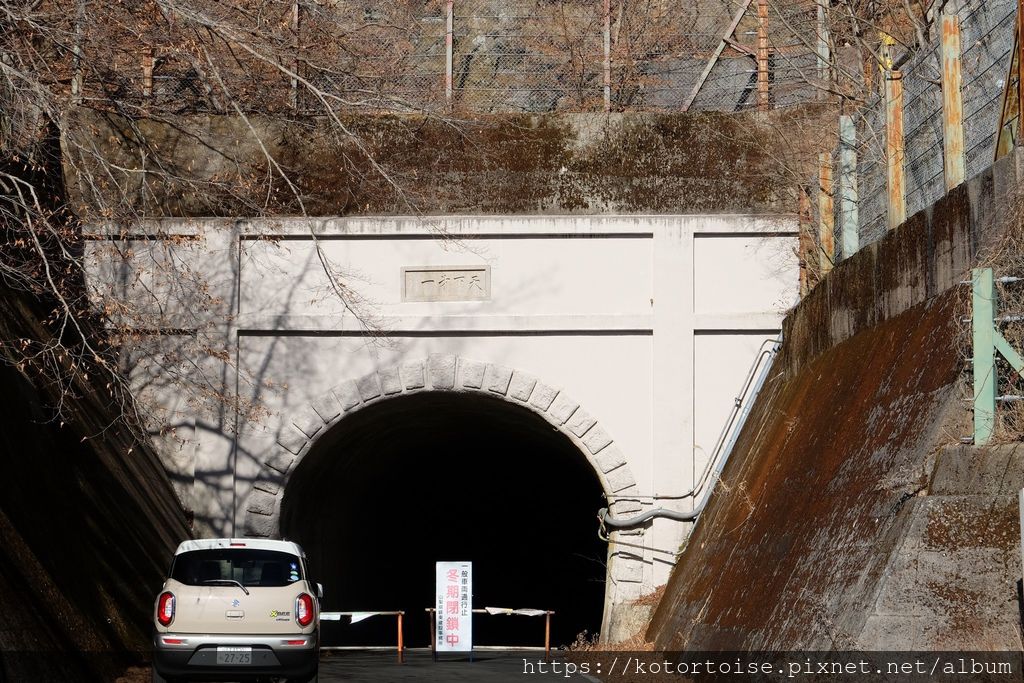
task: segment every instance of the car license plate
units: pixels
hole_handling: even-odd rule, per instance
[[[217,647],[217,665],[247,665],[252,664],[252,647]]]

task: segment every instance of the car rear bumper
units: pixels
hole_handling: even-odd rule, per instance
[[[270,636],[157,633],[154,637],[153,659],[156,670],[165,677],[187,676],[191,679],[204,679],[214,680],[225,677],[234,680],[270,676],[302,679],[311,677],[316,671],[319,657],[318,633]],[[217,648],[219,647],[252,647],[251,664],[217,664]],[[303,645],[288,644],[287,640],[305,640]],[[166,643],[167,639],[184,641],[180,643]]]

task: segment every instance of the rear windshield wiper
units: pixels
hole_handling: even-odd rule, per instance
[[[246,595],[250,595],[250,591],[242,584],[238,581],[230,579],[211,579],[209,580],[205,580],[200,583],[205,584],[221,584],[234,585],[239,587]]]

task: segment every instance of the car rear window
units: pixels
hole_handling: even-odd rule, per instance
[[[247,587],[276,587],[288,585],[302,578],[302,566],[298,557],[286,552],[240,548],[225,548],[190,551],[182,553],[175,558],[171,570],[171,578],[187,585],[201,585],[230,580],[236,581]]]

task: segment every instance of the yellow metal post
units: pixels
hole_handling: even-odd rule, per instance
[[[758,0],[757,4],[758,22],[757,75],[757,95],[758,109],[762,111],[768,110],[770,105],[769,82],[769,56],[768,23],[769,15],[768,0]]]
[[[832,269],[835,259],[835,225],[832,153],[821,153],[819,157],[819,189],[818,202],[819,224],[819,271],[822,278]]]
[[[905,174],[904,163],[905,153],[903,104],[904,100],[902,74],[897,71],[890,71],[886,77],[887,148],[888,228],[894,229],[903,223],[906,219]]]
[[[453,87],[454,83],[453,72],[453,59],[454,39],[453,35],[454,17],[454,0],[447,0],[446,5],[445,60],[445,91],[446,105],[450,109],[453,103]]]
[[[959,17],[947,14],[942,17],[942,77],[943,111],[944,167],[946,188],[948,192],[966,180],[965,150],[963,120],[961,57],[961,41]]]

